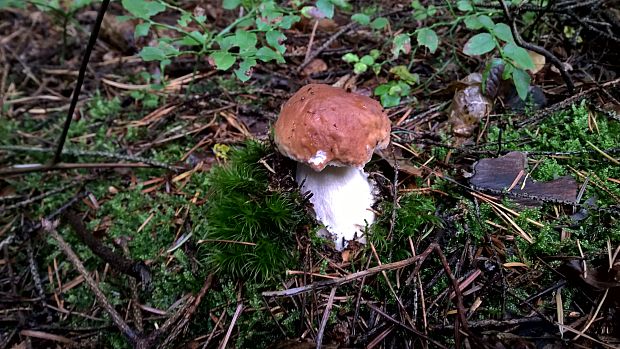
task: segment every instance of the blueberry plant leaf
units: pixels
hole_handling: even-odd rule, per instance
[[[411,51],[411,42],[410,38],[408,34],[397,34],[393,40],[391,52],[392,51],[394,58],[398,58],[400,52],[407,54]]]
[[[522,69],[517,68],[512,70],[512,78],[519,97],[523,100],[527,99],[528,91],[531,79],[528,73]]]
[[[135,26],[134,37],[136,38],[140,37],[145,36],[147,35],[150,29],[151,25],[151,23],[147,22],[143,23],[141,23]]]
[[[236,76],[240,81],[245,82],[251,78],[252,74],[252,69],[255,65],[256,67],[257,61],[254,59],[245,59],[239,64],[239,68],[238,68],[234,71]]]
[[[514,39],[510,28],[507,24],[503,23],[498,23],[494,25],[493,33],[494,35],[501,40],[508,43],[514,43]]]
[[[495,42],[491,34],[487,33],[480,33],[475,35],[468,40],[464,46],[463,51],[466,55],[472,56],[485,54],[485,53],[489,52],[495,48]]]
[[[436,32],[432,29],[424,27],[417,31],[417,38],[418,44],[427,47],[431,53],[435,52],[438,46],[439,40]]]
[[[231,10],[236,8],[241,4],[241,0],[223,0],[223,1],[222,5],[224,9]]]
[[[165,5],[158,2],[153,1],[139,0],[122,0],[122,4],[124,8],[134,16],[138,18],[145,19],[149,19],[153,16],[165,10]]]
[[[213,60],[218,70],[226,70],[230,68],[235,62],[237,58],[230,53],[225,51],[217,51],[213,53],[210,56]]]
[[[141,51],[139,53],[140,57],[145,61],[161,61],[167,58],[165,52],[161,49],[162,48],[156,47],[146,46],[148,47],[143,47]]]
[[[359,13],[357,13],[351,16],[351,20],[361,25],[368,25],[370,22],[370,17],[367,15]]]
[[[520,47],[513,43],[507,43],[502,50],[504,56],[511,60],[514,64],[516,66],[520,68],[527,69],[534,69],[535,67],[531,57],[528,53],[524,48]]]

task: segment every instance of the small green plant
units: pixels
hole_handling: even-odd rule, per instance
[[[526,50],[516,44],[510,28],[506,23],[495,23],[487,14],[472,14],[464,18],[464,21],[467,28],[471,30],[478,30],[482,29],[486,32],[479,33],[471,37],[464,46],[463,53],[472,56],[481,56],[496,49],[501,58],[497,58],[491,61],[487,67],[487,72],[492,66],[503,64],[504,68],[501,78],[505,80],[512,79],[519,96],[522,100],[526,99],[531,78],[525,69],[532,69],[535,67],[531,57]],[[459,7],[462,11],[471,12],[474,10],[470,3],[469,7],[465,5]],[[461,4],[467,3],[462,0]]]
[[[122,0],[122,4],[132,17],[141,21],[135,28],[135,37],[146,36],[153,27],[165,28],[176,33],[176,37],[165,36],[159,37],[156,45],[145,47],[138,53],[144,61],[158,61],[162,70],[176,57],[183,55],[195,55],[199,60],[205,56],[219,70],[228,70],[236,64],[235,75],[241,81],[249,80],[258,61],[284,63],[283,54],[287,48],[282,44],[286,39],[281,30],[289,28],[301,18],[290,10],[281,7],[274,1],[264,1],[258,2],[234,0],[224,0],[223,7],[229,11],[240,6],[244,7],[245,14],[220,31],[211,30],[207,25],[204,9],[197,7],[191,12],[170,3],[160,0]],[[167,10],[179,12],[179,17],[175,26],[156,21],[153,16]]]
[[[359,75],[365,72],[370,68],[377,76],[380,72],[382,63],[377,61],[381,53],[379,50],[373,49],[370,53],[361,57],[353,53],[349,53],[345,54],[342,58],[345,62],[352,64],[354,69],[354,73]]]
[[[403,97],[409,95],[411,86],[419,82],[419,75],[410,73],[407,67],[403,65],[399,65],[391,68],[389,73],[397,79],[391,80],[376,87],[373,94],[380,97],[381,102],[384,107],[390,107],[398,105]],[[381,62],[378,59],[381,54],[379,50],[373,49],[367,54],[361,57],[353,53],[347,53],[341,58],[348,63],[353,64],[353,72],[358,75],[367,72],[369,68],[378,76],[383,65],[386,61]]]
[[[241,148],[231,148],[228,154],[229,161],[224,165],[213,168],[207,177],[206,184],[209,189],[209,199],[207,204],[194,212],[194,233],[201,242],[198,256],[206,268],[217,273],[222,277],[251,281],[261,284],[280,278],[282,272],[296,261],[296,252],[294,235],[298,226],[305,217],[297,205],[296,191],[272,188],[269,182],[268,170],[258,161],[267,154],[267,147],[259,142],[251,141]]]

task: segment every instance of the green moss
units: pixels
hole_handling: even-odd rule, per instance
[[[226,165],[215,167],[205,179],[209,188],[208,203],[192,211],[192,218],[194,222],[193,232],[197,238],[204,241],[199,248],[199,258],[207,269],[227,278],[248,280],[259,283],[263,283],[281,276],[283,271],[296,261],[295,233],[303,218],[298,202],[299,198],[296,192],[274,189],[270,185],[267,169],[257,161],[267,154],[267,147],[257,142],[249,142],[245,147],[233,149],[230,153],[230,161]]]
[[[93,97],[89,102],[87,106],[88,114],[95,120],[104,120],[110,117],[117,116],[121,109],[121,105],[119,97],[114,97],[111,99],[106,99],[102,97],[98,90]]]
[[[379,255],[383,258],[387,258],[391,255],[393,260],[398,260],[412,256],[409,246],[409,238],[415,240],[421,238],[433,228],[441,225],[440,219],[435,215],[436,207],[433,197],[423,195],[416,193],[411,193],[401,197],[399,201],[399,206],[396,213],[397,217],[391,239],[388,236],[392,210],[392,204],[388,202],[382,203],[382,210],[384,213],[370,231],[369,238],[376,248]]]
[[[567,175],[567,169],[559,164],[555,158],[543,158],[537,166],[535,170],[531,174],[533,179],[540,181],[547,181],[552,180],[561,176]]]

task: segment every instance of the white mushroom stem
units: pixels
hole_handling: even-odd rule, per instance
[[[374,222],[375,216],[371,209],[374,202],[373,187],[368,179],[368,175],[360,169],[352,167],[345,167],[327,166],[320,173],[301,163],[298,162],[296,178],[297,182],[301,184],[303,193],[309,191],[313,194],[310,201],[313,205],[317,220],[321,222],[331,234],[337,250],[342,251],[346,245],[346,241],[355,239],[361,243],[365,243],[364,233],[366,226],[370,226]]]

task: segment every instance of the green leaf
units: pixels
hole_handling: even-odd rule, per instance
[[[237,30],[235,33],[235,45],[239,47],[241,51],[247,51],[256,47],[257,41],[257,34],[243,30]]]
[[[399,80],[398,85],[400,89],[400,96],[408,96],[411,90],[410,86],[406,83],[402,81],[400,81]],[[417,77],[417,74],[416,75]]]
[[[417,0],[414,0],[411,2],[411,6],[413,10],[412,12],[412,16],[417,20],[423,20],[427,18],[428,16],[428,12],[426,8]]]
[[[468,0],[459,0],[461,1],[457,1],[457,6],[458,10],[464,12],[468,12],[473,11],[473,8],[471,2]]]
[[[373,59],[377,60],[377,58],[381,55],[381,51],[380,51],[377,49],[372,49],[369,54],[369,55],[374,58]]]
[[[282,54],[286,51],[286,47],[282,43],[286,40],[286,36],[281,32],[278,30],[272,30],[265,33],[267,42],[271,47],[275,48],[278,52]]]
[[[228,36],[216,38],[216,41],[219,45],[220,49],[224,51],[228,51],[231,47],[235,46],[235,42],[236,38],[235,35],[228,35]]]
[[[494,30],[495,24],[491,18],[489,16],[485,15],[480,15],[479,14],[478,19],[484,28],[490,31]]]
[[[134,35],[135,39],[136,38],[148,35],[151,25],[149,22],[144,22],[146,23],[141,23],[137,25],[136,24]]]
[[[345,10],[349,10],[351,9],[351,5],[349,4],[347,0],[330,0],[335,6],[341,9]]]
[[[315,3],[317,8],[322,14],[324,16],[327,18],[332,18],[334,14],[334,5],[331,1],[327,0],[319,0]]]
[[[351,20],[362,25],[368,25],[370,22],[370,17],[367,15],[359,13],[357,13],[351,16]]]
[[[14,8],[24,8],[26,4],[26,2],[22,0],[0,0],[0,9],[5,8],[13,7]]]
[[[194,17],[195,21],[200,24],[204,24],[205,23],[207,18],[206,15],[199,15]]]
[[[437,9],[434,5],[430,4],[427,9],[426,12],[429,17],[431,17],[435,15],[437,11]]]
[[[145,61],[161,61],[167,59],[166,55],[163,50],[159,47],[155,47],[147,46],[148,47],[143,47],[141,51],[139,53],[140,57]]]
[[[210,55],[210,58],[212,58],[218,70],[226,70],[230,68],[235,62],[237,58],[230,53],[225,51],[216,51]]]
[[[134,16],[140,18],[144,19],[148,19],[153,16],[165,10],[165,5],[158,2],[142,0],[122,0],[122,4],[124,8]]]
[[[464,46],[463,53],[470,56],[481,55],[491,51],[495,48],[495,42],[491,34],[487,33],[479,33],[469,39]]]
[[[182,45],[193,46],[200,46],[205,44],[206,40],[206,34],[203,34],[197,31],[193,31],[187,34],[189,34],[190,35],[186,35],[178,42]]]
[[[512,72],[512,78],[516,89],[519,96],[522,100],[526,100],[530,83],[530,78],[529,74],[525,71],[521,69],[514,69]]]
[[[412,74],[405,65],[397,65],[399,66],[395,66],[390,69],[390,73],[395,75],[396,76],[401,80],[407,83],[408,84],[414,84],[418,82],[419,82],[419,78],[418,74]]]
[[[171,57],[172,56],[177,56],[180,52],[177,48],[168,43],[160,41],[159,46],[160,49],[163,50],[163,51],[167,58]]]
[[[410,38],[408,34],[399,34],[394,37],[391,51],[394,57],[394,58],[398,58],[400,52],[407,54],[411,51],[411,45]]]
[[[388,25],[389,23],[388,19],[384,17],[379,17],[372,21],[370,25],[372,29],[378,30],[382,29]]]
[[[368,66],[369,66],[375,63],[375,60],[372,56],[368,55],[364,55],[360,60],[360,62]]]
[[[252,69],[255,65],[256,67],[257,61],[254,59],[245,59],[239,64],[239,68],[234,71],[234,72],[238,79],[244,82],[250,79],[252,75]]]
[[[386,108],[397,106],[400,103],[401,97],[397,95],[383,94],[382,94],[380,98],[382,106]]]
[[[524,69],[534,69],[535,66],[530,56],[525,49],[522,48],[513,43],[508,43],[503,47],[502,51],[504,56],[510,59],[516,67]]]
[[[288,15],[283,17],[281,21],[278,23],[278,27],[284,29],[290,29],[295,22],[296,24],[299,20],[300,22],[301,17],[296,15]]]
[[[396,84],[392,86],[391,86],[388,92],[389,95],[400,96],[402,92],[402,88],[401,85],[397,84]]]
[[[368,66],[365,64],[361,62],[358,62],[354,64],[354,70],[353,70],[355,74],[361,74],[367,71]]]
[[[465,17],[464,22],[467,28],[471,30],[477,30],[483,27],[483,26],[479,19],[477,15],[472,15]]]
[[[301,8],[300,12],[304,17],[309,18],[314,18],[318,16],[322,16],[322,13],[314,6],[305,6]]]
[[[433,29],[427,28],[421,28],[417,33],[417,40],[419,45],[425,46],[429,49],[431,53],[435,52],[438,46],[439,41],[438,37],[436,33]]]
[[[387,94],[391,85],[389,84],[381,84],[375,88],[374,93],[375,96],[379,96],[385,94]]]
[[[514,43],[514,39],[510,28],[507,24],[503,23],[497,23],[494,27],[493,31],[492,31],[495,36],[501,40],[508,43]]]
[[[507,64],[505,64],[503,73],[502,74],[502,78],[503,80],[507,80],[511,78],[514,70],[518,68],[513,67],[515,66],[507,62]]]
[[[266,47],[261,47],[256,53],[256,58],[264,62],[268,62],[272,60],[276,60],[279,63],[285,63],[285,61],[282,55],[270,48]]]
[[[343,55],[342,59],[347,63],[355,63],[359,61],[359,57],[355,54],[351,53],[346,53],[348,54]]]
[[[236,8],[241,4],[241,0],[223,0],[223,4],[222,5],[224,9],[231,10]]]
[[[188,25],[192,20],[190,13],[186,12],[184,14],[183,12],[181,16],[177,21],[178,25],[182,27],[187,27]]]

